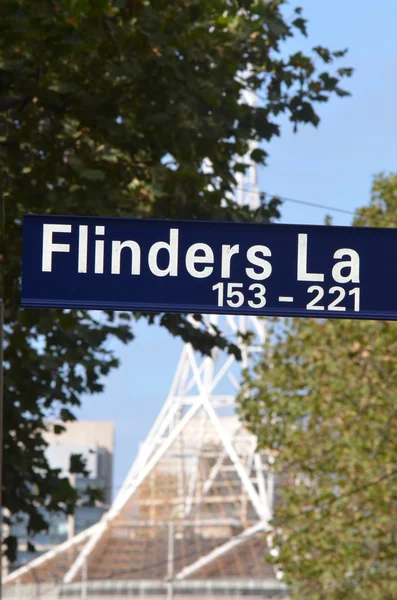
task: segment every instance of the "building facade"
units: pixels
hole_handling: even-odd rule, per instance
[[[18,548],[17,561],[8,567],[10,572],[22,566],[27,562],[62,543],[96,523],[108,509],[112,498],[112,486],[114,443],[114,423],[106,421],[75,421],[67,424],[65,433],[57,434],[53,433],[55,423],[49,423],[49,430],[44,436],[48,446],[46,453],[50,466],[61,470],[60,476],[69,478],[78,491],[82,501],[76,508],[74,515],[69,517],[61,513],[46,515],[49,526],[48,531],[40,533],[33,538],[28,538],[25,519],[21,518],[21,522],[14,524],[11,528],[10,533],[18,538]],[[102,488],[105,500],[95,506],[84,506],[84,491],[88,485]],[[81,455],[86,464],[86,468],[89,473],[88,477],[70,473],[70,457],[76,454]],[[36,547],[36,553],[28,552],[29,541]]]

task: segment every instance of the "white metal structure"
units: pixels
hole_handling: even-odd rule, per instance
[[[124,507],[133,499],[134,494],[171,447],[176,444],[193,420],[199,429],[195,450],[196,454],[195,461],[191,459],[190,476],[181,491],[182,513],[186,520],[191,513],[194,493],[197,493],[198,463],[204,438],[203,430],[207,422],[212,424],[222,448],[201,490],[203,495],[208,492],[226,457],[230,460],[256,513],[257,522],[220,547],[197,560],[174,575],[176,579],[182,579],[247,538],[261,530],[266,530],[272,515],[273,487],[272,477],[260,454],[255,453],[256,443],[254,438],[244,433],[245,438],[249,440],[250,448],[245,465],[241,459],[241,454],[236,447],[241,433],[240,427],[231,435],[224,429],[223,420],[217,413],[217,409],[228,407],[233,408],[239,384],[235,372],[236,358],[214,349],[211,356],[199,359],[192,346],[189,342],[183,349],[169,395],[137,457],[112,507],[95,529],[79,554],[64,576],[64,582],[69,583],[75,580],[101,540],[109,526],[122,512]],[[242,353],[241,367],[247,368],[251,355],[262,351],[266,333],[266,321],[257,317],[233,316],[222,317],[212,315],[205,318],[208,331],[214,331],[214,327],[220,329],[226,336],[233,337],[239,345]],[[238,174],[237,198],[238,204],[247,204],[257,209],[259,201],[255,165],[251,164],[246,175]],[[234,388],[234,393],[216,393],[226,378]],[[252,331],[253,337],[249,346],[242,344],[240,335]],[[184,479],[179,460],[179,479]],[[179,458],[183,460],[183,449]]]

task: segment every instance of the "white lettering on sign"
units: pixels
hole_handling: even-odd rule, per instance
[[[347,310],[345,305],[340,304],[346,300],[346,290],[339,286],[334,286],[327,290],[320,286],[316,285],[312,285],[306,290],[310,294],[317,294],[307,303],[306,308],[310,310],[325,310],[326,306],[318,304],[324,297],[325,292],[330,298],[334,296],[334,299],[328,304],[327,309],[329,311],[341,311],[343,312]],[[356,287],[348,292],[348,296],[353,296],[354,300],[353,310],[357,313],[360,309],[360,287]]]
[[[104,274],[104,240],[95,240],[95,265],[94,272],[97,274]],[[105,235],[105,226],[95,226],[95,234],[101,236]]]
[[[214,254],[210,246],[204,243],[196,243],[189,248],[186,254],[186,268],[190,275],[196,278],[204,278],[209,276],[213,271],[213,266],[206,266],[200,269],[196,269],[196,264],[214,263]],[[197,255],[197,251],[202,254]]]
[[[136,241],[128,240],[123,242],[119,241],[113,241],[112,244],[111,271],[112,274],[120,274],[121,268],[121,253],[124,248],[129,248],[131,251],[131,275],[140,275],[141,259],[141,250],[139,245]]]
[[[43,224],[43,236],[42,259],[42,272],[52,272],[52,256],[54,252],[69,253],[70,251],[70,244],[60,243],[53,243],[53,233],[70,233],[72,230],[72,226],[67,224]]]
[[[252,268],[246,268],[246,273],[249,278],[256,280],[262,280],[267,279],[271,275],[272,271],[272,267],[269,261],[259,257],[258,254],[262,254],[264,256],[270,257],[271,253],[270,249],[266,246],[260,245],[254,245],[248,249],[247,254],[247,258],[250,263],[262,269],[262,272],[259,273]]]
[[[340,261],[339,263],[335,264],[332,270],[332,276],[335,281],[339,283],[347,283],[351,282],[355,283],[359,283],[360,279],[360,259],[358,254],[355,250],[347,248],[341,248],[336,251],[333,257],[336,259],[341,259],[347,256],[349,260]],[[348,273],[344,275],[342,273],[342,269],[347,269]]]
[[[231,262],[232,256],[239,253],[239,245],[237,244],[232,246],[228,245],[222,245],[222,250],[221,273],[221,278],[230,278],[231,266]]]
[[[334,252],[333,258],[340,261],[333,266],[332,271],[332,278],[338,283],[359,283],[360,279],[359,273],[360,271],[360,259],[358,254],[355,250],[348,248],[341,248]],[[324,273],[309,273],[307,269],[308,243],[308,234],[298,234],[298,247],[297,270],[297,277],[298,281],[313,281],[324,282]],[[347,273],[342,273],[343,270],[347,270]],[[349,260],[340,260],[346,258]]]
[[[177,276],[178,272],[178,239],[179,229],[170,229],[170,243],[160,241],[153,244],[149,252],[148,262],[151,272],[158,277],[163,277],[168,275],[173,276]],[[158,266],[158,255],[161,250],[167,252],[169,256],[169,263],[167,267],[163,269]]]
[[[87,273],[88,246],[88,226],[84,225],[79,225],[79,234],[78,257],[78,273]]]
[[[309,273],[307,269],[308,237],[307,234],[298,234],[298,247],[297,270],[297,281],[311,281],[324,282],[324,273]]]
[[[247,303],[252,308],[259,309],[266,305],[266,288],[261,284],[251,284],[248,288],[248,294],[241,289],[244,287],[243,283],[227,283],[226,303],[233,308],[238,308],[243,305],[243,304],[246,299],[246,295],[250,298]],[[225,282],[220,282],[212,287],[212,290],[218,292],[217,299],[217,306],[224,306],[225,286]]]
[[[90,270],[99,276],[106,271],[118,276],[124,268],[133,276],[139,276],[147,261],[147,267],[154,277],[178,276],[178,268],[185,269],[190,276],[196,279],[204,279],[214,275],[223,281],[216,283],[211,282],[212,290],[218,294],[217,306],[227,306],[236,309],[246,305],[252,308],[261,309],[267,304],[266,289],[262,283],[243,282],[244,273],[249,280],[260,282],[269,278],[273,273],[272,252],[267,245],[257,244],[243,249],[241,244],[218,244],[215,250],[207,243],[197,241],[184,249],[184,256],[180,256],[179,228],[168,229],[169,240],[156,241],[145,249],[135,240],[112,240],[103,225],[77,225],[77,239],[73,238],[75,248],[66,235],[72,233],[72,224],[43,224],[42,272],[53,272],[53,256],[59,253],[70,254],[69,260],[74,261],[78,273],[85,274]],[[330,259],[334,258],[334,264],[328,267],[327,277],[334,281],[323,287],[320,283],[325,281],[325,273],[309,271],[308,263],[309,249],[309,234],[298,233],[297,256],[297,281],[310,282],[307,289],[308,297],[304,307],[309,310],[345,312],[352,309],[357,313],[360,309],[360,288],[346,289],[343,285],[360,283],[360,258],[357,251],[346,247],[331,251]],[[279,295],[279,302],[294,302],[293,296]],[[285,270],[287,263],[294,260],[293,256],[285,258],[281,268]],[[269,287],[268,294],[274,291]],[[312,255],[316,249],[311,247]],[[287,294],[288,286],[283,293]]]

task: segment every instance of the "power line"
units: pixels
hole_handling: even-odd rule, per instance
[[[345,214],[353,215],[357,214],[353,211],[348,210],[321,204],[300,200],[285,197],[281,197],[279,198],[283,201],[290,202],[315,208],[323,209]]]
[[[263,197],[265,196],[280,199],[281,201],[294,203],[311,207],[321,209],[329,210],[335,212],[352,215],[357,215],[354,211],[343,209],[327,205],[300,200],[278,195],[279,194],[271,194],[267,192],[262,191],[250,190],[243,188],[237,188],[237,189],[247,193],[253,193]]]

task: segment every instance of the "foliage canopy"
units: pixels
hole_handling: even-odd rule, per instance
[[[350,598],[361,600],[393,600],[397,593],[396,544],[397,528],[395,516],[397,507],[397,367],[396,363],[397,323],[378,321],[291,319],[283,323],[273,321],[267,364],[257,364],[255,372],[248,375],[241,401],[241,413],[251,429],[258,436],[260,448],[269,448],[275,453],[275,470],[285,483],[274,521],[274,544],[279,554],[274,560],[284,572],[295,598],[311,600],[339,600]],[[358,211],[353,225],[397,227],[397,175],[383,176],[376,177],[370,206]]]
[[[205,353],[217,344],[237,353],[217,332],[214,336],[191,325],[185,315],[94,314],[79,310],[19,310],[23,214],[30,213],[202,219],[267,220],[277,215],[277,202],[266,203],[255,213],[230,201],[222,202],[235,185],[235,172],[244,170],[250,139],[266,145],[253,150],[251,158],[259,163],[265,162],[267,143],[280,133],[279,118],[284,112],[295,125],[320,121],[314,107],[334,94],[344,96],[339,80],[352,72],[344,67],[329,73],[330,64],[344,54],[318,46],[310,56],[297,52],[288,56],[282,45],[297,32],[305,33],[306,23],[299,8],[288,21],[282,12],[284,1],[240,0],[37,0],[2,0],[0,7],[0,183],[4,204],[1,293],[5,302],[5,422],[4,505],[12,515],[20,512],[28,515],[31,535],[47,526],[38,509],[72,510],[74,500],[72,490],[47,463],[42,432],[47,418],[73,419],[73,410],[82,394],[102,391],[102,379],[118,362],[106,343],[111,337],[127,342],[132,339],[134,318],[144,317],[160,324]],[[261,90],[257,107],[241,100],[242,89]],[[203,169],[204,158],[213,166],[210,173]]]

